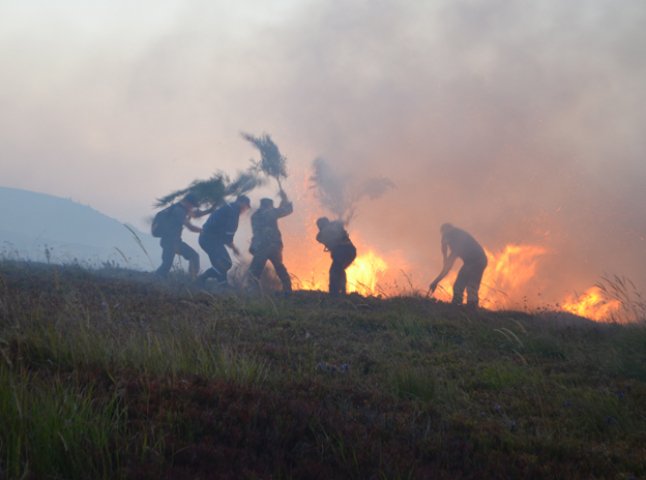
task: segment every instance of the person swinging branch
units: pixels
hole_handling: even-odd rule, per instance
[[[250,274],[256,286],[260,287],[260,279],[267,261],[271,262],[282,285],[283,292],[288,293],[292,291],[291,279],[283,261],[283,245],[281,233],[278,227],[278,220],[293,213],[293,204],[289,200],[285,192],[280,190],[281,203],[275,208],[272,198],[262,198],[260,202],[260,208],[251,216],[252,236],[250,252],[253,256],[249,269]]]
[[[465,288],[467,293],[467,305],[477,307],[479,303],[478,294],[483,274],[487,264],[487,257],[484,250],[474,237],[467,232],[448,223],[444,223],[440,228],[441,236],[441,248],[443,259],[443,269],[429,287],[431,294],[435,291],[439,283],[449,272],[458,258],[463,259],[463,265],[460,270],[453,286],[453,293],[452,304],[462,304]]]

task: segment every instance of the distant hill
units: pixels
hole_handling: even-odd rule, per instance
[[[150,258],[146,255],[133,234],[123,223],[92,208],[64,198],[19,189],[0,187],[0,257],[57,263],[80,263],[87,266],[100,266],[107,262],[128,268],[150,270],[159,262],[160,250],[157,239],[132,227]]]

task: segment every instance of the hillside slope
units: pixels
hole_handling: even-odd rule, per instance
[[[68,199],[12,188],[0,187],[0,253],[7,257],[41,261],[48,261],[45,249],[49,250],[49,261],[59,263],[79,262],[88,265],[100,265],[107,261],[130,268],[151,269],[159,255],[158,241],[147,234],[134,229],[152,260],[150,261],[131,233],[122,223],[91,208]]]
[[[336,301],[319,292],[297,292],[289,298],[215,295],[193,289],[180,278],[155,283],[148,274],[119,270],[93,270],[0,261],[0,417],[9,420],[0,435],[0,469],[10,478],[227,478],[361,479],[494,478],[643,478],[646,474],[646,329],[642,326],[603,325],[565,314],[476,311],[415,297],[379,299],[353,295]]]

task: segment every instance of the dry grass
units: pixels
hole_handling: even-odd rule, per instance
[[[638,478],[645,475],[646,329],[637,325],[601,325],[563,314],[473,311],[414,296],[382,300],[355,296],[335,301],[318,292],[297,292],[291,297],[215,295],[193,290],[181,277],[160,284],[143,274],[116,269],[101,271],[6,261],[0,264],[0,415],[13,426],[0,432],[0,468],[6,478],[261,478]]]

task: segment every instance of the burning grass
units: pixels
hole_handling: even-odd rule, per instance
[[[598,283],[586,290],[583,294],[570,296],[564,302],[562,307],[566,311],[595,320],[620,323],[646,322],[646,303],[634,284],[628,278],[616,276],[604,276]]]
[[[0,266],[0,415],[6,427],[0,433],[0,468],[5,478],[514,478],[638,478],[645,475],[646,329],[637,325],[599,324],[565,313],[530,314],[515,312],[472,311],[417,297],[378,299],[354,296],[334,301],[317,292],[297,292],[292,298],[217,296],[191,290],[182,280],[156,284],[146,275],[118,270],[91,272],[78,268],[4,262]]]

